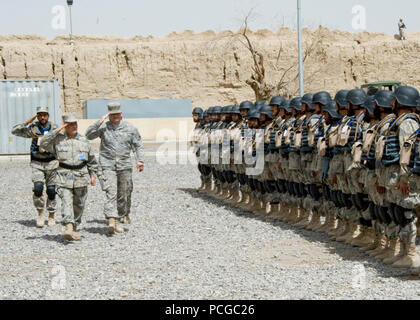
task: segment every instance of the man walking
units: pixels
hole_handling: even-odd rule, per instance
[[[40,228],[44,227],[45,219],[44,212],[45,202],[43,194],[44,187],[46,187],[47,201],[46,206],[49,214],[48,221],[49,226],[55,226],[56,197],[55,182],[56,170],[58,166],[58,162],[52,154],[39,147],[39,138],[57,128],[55,125],[49,121],[49,115],[47,107],[37,107],[37,114],[32,117],[22,124],[15,125],[12,129],[12,134],[20,137],[32,139],[32,143],[30,148],[31,158],[32,177],[33,187],[33,202],[38,214],[36,225]],[[38,121],[34,122],[35,118]]]
[[[98,176],[101,184],[102,190],[106,192],[106,200],[104,208],[104,214],[108,221],[108,232],[110,235],[124,231],[120,224],[120,218],[125,223],[130,224],[131,194],[133,190],[132,173],[132,166],[130,152],[133,151],[136,162],[136,167],[141,173],[144,169],[144,149],[141,137],[137,129],[132,125],[122,120],[122,113],[119,103],[108,103],[108,109],[109,113],[104,116],[98,121],[89,127],[86,132],[86,137],[90,140],[101,138],[99,161],[100,168]],[[105,122],[107,117],[109,117],[109,121]]]
[[[96,186],[96,179],[97,163],[95,157],[87,139],[77,132],[77,117],[73,114],[63,115],[63,125],[51,133],[46,134],[40,141],[40,147],[46,150],[55,156],[59,163],[56,180],[57,187],[57,193],[61,199],[62,223],[66,228],[63,237],[69,241],[76,241],[81,240],[80,234],[76,233],[76,228],[81,222],[88,191],[89,182],[92,186]]]

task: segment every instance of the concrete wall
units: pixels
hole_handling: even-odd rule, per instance
[[[194,129],[195,125],[191,118],[159,118],[155,119],[126,119],[124,120],[134,125],[139,131],[144,141],[181,140],[186,140],[190,132]],[[80,119],[78,122],[78,131],[82,134],[84,134],[89,126],[99,119]]]

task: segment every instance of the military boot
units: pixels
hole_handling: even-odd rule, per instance
[[[50,226],[51,227],[56,225],[55,218],[55,212],[49,212],[48,222],[48,226]]]
[[[326,234],[330,236],[334,236],[336,233],[337,228],[340,226],[338,220],[338,218],[337,220],[334,213],[330,214],[329,222],[327,226],[326,227]]]
[[[226,203],[227,202],[231,204],[234,204],[240,201],[241,195],[241,194],[239,189],[235,189],[237,190],[233,191],[230,198],[226,199]]]
[[[43,228],[45,223],[45,219],[44,210],[42,209],[40,210],[38,210],[38,217],[36,222],[36,226],[39,228]]]
[[[115,234],[115,220],[117,219],[113,218],[108,218],[108,225],[107,230],[109,235],[111,235]]]
[[[373,257],[376,255],[380,254],[386,247],[386,236],[383,234],[381,234],[379,240],[379,242],[376,248],[370,251],[367,251],[366,253]]]
[[[358,224],[353,222],[350,222],[350,229],[348,234],[347,235],[346,239],[343,241],[348,244],[349,244],[353,241],[358,229]]]
[[[124,231],[125,230],[121,227],[119,219],[115,219],[115,232],[118,233],[123,233]]]
[[[325,221],[326,223],[326,219],[324,220],[324,224],[322,222],[322,217],[320,213],[318,211],[315,215],[315,223],[312,229],[312,230],[316,232],[320,232],[324,227]]]
[[[401,256],[399,256],[400,248],[399,240],[398,238],[394,238],[390,240],[390,249],[389,254],[385,257],[382,258],[383,263],[387,264],[391,264],[395,262],[401,258]]]
[[[347,220],[342,222],[344,226],[341,233],[337,234],[337,236],[335,240],[339,242],[343,242],[347,239],[348,235],[348,234],[351,230],[350,224]]]
[[[361,251],[363,251],[367,253],[374,250],[378,247],[380,242],[381,234],[376,232],[373,232],[373,243],[366,247],[362,248],[361,247]]]
[[[203,191],[205,187],[205,183],[202,179],[201,181],[201,186],[196,189],[197,192]]]
[[[221,188],[219,184],[215,184],[213,189],[211,190],[210,195],[213,197],[217,195],[219,192],[220,194]]]
[[[360,226],[360,233],[357,237],[352,240],[351,245],[359,247],[364,247],[370,245],[373,241],[369,232],[369,228],[365,226]]]
[[[387,238],[386,241],[385,249],[383,251],[379,253],[374,255],[374,256],[377,260],[381,260],[387,257],[389,257],[388,256],[392,250],[391,245],[391,239]]]
[[[298,213],[297,218],[294,222],[294,225],[302,228],[306,226],[310,223],[311,219],[311,216],[310,211],[300,207],[298,207],[297,211]]]
[[[315,231],[316,229],[321,227],[320,216],[320,214],[311,210],[312,214],[312,218],[310,222],[307,226],[306,229],[308,230]]]
[[[420,258],[416,252],[416,247],[415,243],[410,242],[406,241],[402,241],[401,243],[404,249],[403,256],[398,260],[392,264],[393,267],[400,268],[419,268],[420,266]]]
[[[307,230],[312,230],[312,228],[315,222],[314,219],[316,219],[316,217],[313,211],[311,210],[306,210],[308,215],[306,220],[302,227],[303,228]]]
[[[73,223],[68,223],[65,225],[66,229],[63,235],[64,239],[68,241],[77,241],[81,240],[81,236],[76,232],[75,231]]]
[[[129,215],[128,214],[124,216],[121,222],[124,224],[131,224],[131,220]]]
[[[272,203],[274,204],[270,204],[270,211],[269,216],[270,216],[277,219],[279,218],[280,206],[281,206],[280,203]]]
[[[337,225],[336,228],[332,229],[328,234],[331,238],[331,239],[335,241],[337,237],[341,235],[344,231],[344,229],[346,225],[345,221],[342,219],[337,218],[336,221],[337,221]]]
[[[242,195],[238,201],[232,204],[234,207],[241,208],[241,205],[243,205],[247,203],[249,203],[249,197],[250,197],[248,193],[242,192],[241,191],[241,195]]]
[[[289,220],[290,224],[295,224],[304,219],[303,212],[299,206],[294,204],[291,207],[290,214],[290,218]]]

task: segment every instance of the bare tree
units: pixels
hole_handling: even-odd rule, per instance
[[[250,32],[248,24],[252,11],[252,9],[245,18],[243,26],[236,35],[241,43],[247,48],[251,55],[253,64],[251,77],[245,81],[251,87],[255,94],[256,99],[266,101],[275,95],[281,95],[290,98],[298,94],[299,90],[298,83],[299,74],[297,61],[284,68],[280,67],[282,60],[282,56],[283,48],[281,43],[278,51],[276,61],[273,63],[268,62],[271,68],[278,76],[274,77],[267,77],[266,72],[264,54],[255,47],[249,36]],[[306,47],[303,56],[303,63],[305,63],[312,54],[319,51],[322,46],[323,37],[322,32],[322,28],[319,28],[314,34],[309,42],[306,42]],[[306,80],[310,80],[316,72],[305,76]]]

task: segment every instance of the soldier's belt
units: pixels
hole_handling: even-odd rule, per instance
[[[39,158],[35,156],[32,153],[31,156],[31,161],[36,161],[44,163],[48,163],[55,160],[57,159],[53,157],[45,158]]]
[[[61,163],[60,161],[59,166],[62,168],[70,170],[78,170],[84,168],[86,165],[87,167],[87,162],[84,162],[78,165],[74,166],[68,165],[64,163]]]

